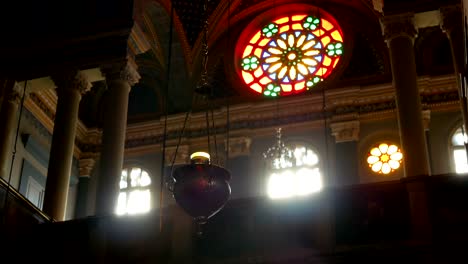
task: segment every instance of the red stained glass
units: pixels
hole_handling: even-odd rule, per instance
[[[255,29],[246,39],[242,39],[238,44],[240,48],[236,59],[238,71],[243,81],[252,92],[271,97],[283,96],[305,92],[329,76],[337,65],[343,53],[343,36],[339,26],[332,17],[328,15],[324,17],[319,17],[313,14],[295,13],[290,15],[280,16],[271,20],[272,22]]]

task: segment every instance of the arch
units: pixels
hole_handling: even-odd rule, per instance
[[[190,80],[192,68],[190,54],[190,49],[186,41],[182,25],[176,13],[174,13],[173,30],[170,67],[169,80],[167,80],[167,64],[169,47],[170,17],[170,2],[165,0],[158,1],[154,0],[148,2],[145,7],[144,18],[144,31],[149,36],[154,47],[150,50],[150,54],[143,54],[137,58],[139,70],[142,74],[142,83],[155,90],[158,97],[154,103],[161,102],[164,98],[160,95],[164,95],[167,82],[169,82],[169,106],[173,109],[187,109],[191,103],[192,86]],[[144,84],[145,76],[157,81]],[[175,56],[178,54],[182,56]]]

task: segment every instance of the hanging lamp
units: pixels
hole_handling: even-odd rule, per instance
[[[170,180],[169,189],[172,193],[178,205],[187,213],[192,217],[199,227],[198,234],[201,234],[200,227],[207,222],[207,220],[221,210],[229,199],[231,192],[229,181],[231,177],[230,173],[224,168],[220,166],[212,164],[210,154],[205,152],[195,152],[190,157],[190,164],[183,165],[178,167],[172,171]],[[207,35],[208,22],[207,7],[208,0],[205,0],[204,7],[204,33],[202,41],[203,54],[201,79],[195,90],[199,94],[205,96],[212,95],[212,87],[208,84],[207,77],[208,46]],[[208,119],[208,109],[206,114],[207,124],[208,149],[211,150],[210,143],[210,127]],[[185,128],[187,117],[184,122],[183,129]],[[183,130],[179,135],[182,138]],[[180,143],[180,137],[179,141],[176,152]],[[217,148],[215,139],[215,150]],[[218,158],[216,153],[216,160]]]

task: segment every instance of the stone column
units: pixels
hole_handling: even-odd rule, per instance
[[[77,121],[78,117],[79,103],[81,99],[81,95],[91,88],[91,84],[87,79],[84,74],[78,71],[69,71],[56,76],[51,76],[57,87],[57,93],[58,99],[51,146],[43,209],[44,212],[57,221],[63,221],[65,216],[70,180]]]
[[[100,157],[99,177],[96,198],[96,215],[108,215],[114,213],[119,190],[119,184],[123,162],[124,155],[129,93],[131,88],[140,78],[135,64],[131,59],[124,62],[102,67],[101,70],[106,77],[108,89],[105,98],[101,156]]]
[[[79,171],[80,175],[78,185],[77,201],[76,203],[75,214],[76,218],[82,218],[88,216],[88,201],[90,185],[90,178],[96,162],[96,157],[89,157],[83,158],[79,160]]]
[[[399,128],[404,159],[405,177],[429,175],[429,168],[428,155],[421,111],[421,104],[419,92],[417,85],[417,78],[413,44],[416,34],[416,30],[413,23],[413,14],[396,15],[383,17],[383,23],[384,35],[389,49],[393,79],[393,84],[395,89]]]
[[[19,104],[22,91],[22,88],[13,81],[10,80],[5,83],[3,100],[0,111],[0,118],[1,122],[0,129],[0,177],[8,180],[8,173],[10,165],[9,163],[12,152],[12,148],[14,139],[13,136],[14,136],[17,123],[17,112]]]
[[[337,166],[336,171],[336,180],[335,184],[339,186],[357,184],[359,183],[358,167],[359,161],[357,160],[358,156],[357,143],[359,139],[360,123],[356,120],[351,121],[338,122],[330,124],[332,134],[335,138],[336,145],[336,162]]]
[[[417,32],[413,22],[414,18],[413,14],[401,14],[399,15],[386,16],[382,19],[383,31],[389,49],[393,79],[393,83],[395,90],[398,120],[402,150],[404,157],[403,165],[406,178],[404,181],[406,183],[410,208],[412,239],[418,241],[428,241],[431,237],[431,228],[429,216],[428,203],[424,177],[430,175],[427,148],[421,109],[419,90],[417,86],[417,78],[413,44]]]

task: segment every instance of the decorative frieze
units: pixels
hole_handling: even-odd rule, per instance
[[[332,134],[335,138],[336,143],[346,142],[353,141],[358,141],[359,139],[360,126],[360,122],[356,120],[352,120],[354,121],[349,121],[334,123],[330,124],[330,129],[331,127]]]

